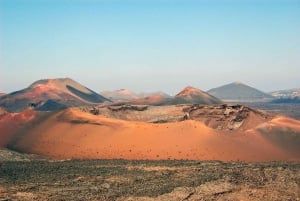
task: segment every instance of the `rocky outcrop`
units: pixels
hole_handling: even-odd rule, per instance
[[[6,110],[0,107],[0,115],[3,115],[8,113]]]
[[[235,105],[222,104],[220,105],[214,105],[210,106],[200,105],[194,105],[190,107],[184,108],[183,111],[188,114],[189,118],[193,120],[203,121],[207,126],[220,130],[228,130],[247,129],[251,127],[246,124],[252,125],[256,122],[262,122],[266,120],[270,119],[274,116],[269,113],[257,110],[255,110],[245,106],[237,104]]]

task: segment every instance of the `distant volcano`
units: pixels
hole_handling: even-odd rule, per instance
[[[41,108],[44,110],[53,110],[62,108],[70,106],[77,106],[84,105],[101,103],[105,101],[109,101],[108,99],[87,88],[75,81],[69,78],[59,78],[57,79],[45,79],[37,81],[30,85],[28,88],[5,95],[0,98],[0,106],[5,108],[11,111],[20,111],[25,109],[28,107],[32,107],[37,109]]]
[[[272,96],[259,90],[242,83],[238,82],[234,82],[232,83],[215,88],[209,90],[208,93],[218,98],[223,100],[234,101],[256,101],[269,100],[273,98]]]
[[[110,99],[111,100],[115,101],[116,100],[128,100],[140,98],[137,94],[130,90],[126,89],[118,89],[120,90],[110,91],[104,91],[100,92],[100,94]]]
[[[187,86],[175,96],[173,97],[171,102],[178,104],[184,104],[188,103],[193,104],[215,104],[222,103],[222,101],[215,97],[199,89],[189,86]]]
[[[144,98],[146,103],[148,99],[154,99],[151,97],[161,97],[162,99],[165,98],[170,98],[171,96],[165,93],[160,91],[156,92],[152,92],[148,93],[145,92],[141,93],[136,93],[130,90],[126,89],[118,89],[120,90],[110,91],[103,91],[99,93],[102,95],[108,98],[113,101],[122,101],[129,100],[140,99],[137,101],[143,102]]]

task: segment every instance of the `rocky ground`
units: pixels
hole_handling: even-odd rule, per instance
[[[246,130],[254,127],[260,123],[272,119],[275,115],[261,110],[253,109],[249,107],[238,104],[217,104],[213,105],[191,104],[186,104],[162,106],[136,105],[122,104],[120,105],[113,105],[93,107],[89,106],[81,107],[82,111],[91,113],[95,115],[103,115],[109,118],[113,118],[131,121],[140,121],[152,123],[162,123],[183,121],[189,119],[203,122],[208,126],[215,129],[228,131],[229,130]],[[257,123],[250,123],[255,122]]]
[[[138,161],[116,160],[78,160],[52,161],[25,155],[21,161],[19,154],[13,153],[7,161],[7,151],[0,154],[0,200],[113,200],[124,200],[131,201],[140,200],[144,201],[157,200],[267,200],[294,200],[300,200],[300,163],[275,162],[269,163],[248,163],[230,162],[226,163],[215,161],[181,161],[177,160],[159,161]]]

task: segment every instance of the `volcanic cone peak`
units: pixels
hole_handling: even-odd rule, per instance
[[[71,87],[81,91],[85,93],[92,93],[92,91],[75,81],[70,78],[57,78],[55,79],[45,79],[39,80],[30,85],[29,88],[45,87],[55,89],[64,91],[68,92],[69,88]]]
[[[179,102],[184,101],[181,103],[190,103],[207,104],[215,104],[223,102],[221,101],[217,98],[201,90],[191,86],[188,86],[186,87],[174,97],[174,100],[178,100]],[[180,100],[182,101],[179,101]]]
[[[202,95],[207,93],[201,90],[191,86],[188,86],[186,87],[175,96],[176,97],[188,96],[197,95]]]

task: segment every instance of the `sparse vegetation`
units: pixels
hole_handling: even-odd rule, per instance
[[[270,196],[268,200],[277,200],[281,198],[289,198],[295,200],[299,199],[300,195],[295,189],[299,190],[300,172],[300,163],[283,163],[279,162],[265,163],[226,163],[215,161],[180,161],[176,160],[158,161],[138,161],[116,160],[78,160],[56,161],[31,160],[31,162],[21,161],[1,161],[0,172],[0,199],[5,200],[31,200],[31,199],[42,200],[125,200],[130,197],[138,200],[139,197],[162,199],[161,194],[171,199],[176,198],[180,193],[184,196],[189,196],[188,200],[214,200],[217,198],[238,194],[252,198],[262,198]],[[204,194],[196,193],[202,189],[209,188],[212,184],[214,187]],[[280,190],[278,199],[272,199],[272,192]],[[226,185],[226,189],[219,192],[218,187]],[[250,190],[245,194],[244,189]],[[186,191],[181,191],[183,187]],[[263,188],[265,192],[260,192]]]

